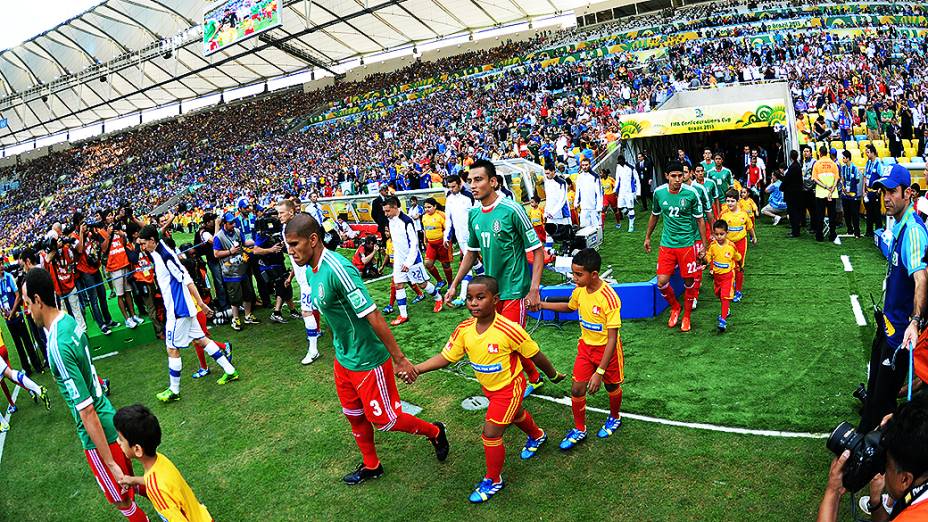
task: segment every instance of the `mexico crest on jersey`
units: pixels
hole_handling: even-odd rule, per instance
[[[501,229],[501,226],[499,221],[497,219],[493,224],[493,230],[495,233],[499,233]]]
[[[324,286],[321,282],[318,286],[317,295],[317,297],[320,301],[324,299]]]

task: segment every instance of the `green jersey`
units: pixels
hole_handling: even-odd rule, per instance
[[[85,450],[96,448],[82,422],[79,412],[92,405],[103,428],[107,443],[111,444],[117,440],[117,433],[113,423],[115,410],[104,394],[91,359],[87,334],[77,332],[77,323],[74,318],[62,312],[46,331],[47,339],[47,357],[52,374],[77,426],[77,433]]]
[[[733,184],[733,178],[732,173],[729,168],[724,167],[720,170],[716,170],[715,165],[711,170],[707,170],[706,173],[707,178],[712,179],[716,184],[718,202],[719,201],[724,203],[727,192]]]
[[[704,180],[702,184],[707,193],[709,199],[709,203],[708,207],[704,209],[708,215],[710,213],[713,211],[712,203],[719,200],[718,187],[717,183],[709,177],[704,177]]]
[[[305,267],[307,282],[313,304],[325,318],[333,333],[333,342],[336,360],[345,368],[352,371],[366,371],[378,367],[389,358],[389,353],[366,319],[367,315],[376,310],[376,305],[364,285],[357,269],[344,257],[325,248],[316,268]]]
[[[657,188],[653,194],[652,211],[654,215],[663,217],[663,228],[660,245],[664,247],[673,248],[691,247],[699,236],[699,232],[696,220],[705,217],[700,194],[692,187],[684,184],[678,193],[672,193],[668,185],[664,184]]]
[[[710,169],[714,169],[714,161],[710,160],[704,160],[700,162],[700,164],[703,168],[705,172],[709,172]]]
[[[704,215],[708,215],[712,212],[712,208],[710,196],[708,191],[706,187],[693,179],[690,186],[698,193],[700,197],[700,201],[703,207]]]
[[[531,286],[531,274],[526,257],[526,253],[542,246],[538,237],[524,208],[518,203],[506,197],[499,196],[491,207],[474,207],[469,210],[468,223],[468,249],[481,254],[486,273],[498,280],[501,300],[512,300],[525,298]]]

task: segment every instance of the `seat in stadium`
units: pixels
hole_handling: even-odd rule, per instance
[[[925,161],[923,157],[919,156],[915,156],[911,158],[910,158],[909,162],[913,167],[918,168],[925,168]]]
[[[873,140],[872,143],[877,149],[887,148],[884,140],[880,139],[881,140]]]
[[[858,145],[856,141],[845,141],[844,144],[844,148],[849,150],[854,149],[858,149]]]
[[[862,158],[852,158],[852,163],[856,166],[861,169],[864,169],[866,166],[866,160]]]
[[[839,150],[843,150],[845,145],[843,141],[837,140],[835,141],[831,141],[830,144],[830,148],[833,148]]]
[[[897,163],[896,159],[892,157],[887,154],[886,158],[881,156],[881,162],[885,165],[890,165],[895,164]]]

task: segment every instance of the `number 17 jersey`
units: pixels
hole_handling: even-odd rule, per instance
[[[664,183],[654,191],[652,203],[652,214],[663,218],[663,226],[660,245],[669,248],[682,248],[692,246],[699,235],[696,219],[704,217],[704,210],[700,195],[695,189],[685,184],[682,185],[680,190],[676,193],[671,192],[668,185]]]
[[[525,298],[531,286],[531,275],[525,253],[541,247],[541,243],[524,208],[512,199],[498,197],[490,207],[475,207],[470,209],[468,220],[468,250],[481,253],[486,274],[497,279],[499,286],[501,300],[512,300]]]

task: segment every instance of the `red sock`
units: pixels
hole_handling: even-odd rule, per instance
[[[692,310],[693,302],[698,296],[698,290],[694,282],[691,286],[685,287],[684,300],[685,305],[684,308],[684,318],[689,318]]]
[[[0,389],[1,387],[4,395],[5,395],[8,402],[10,406],[14,405],[10,392],[5,382],[5,381],[0,380]]]
[[[524,371],[529,381],[530,382],[535,383],[537,382],[542,378],[534,363],[531,359],[525,357],[520,354],[519,357],[522,363]]]
[[[544,432],[538,426],[531,415],[527,410],[523,410],[522,414],[519,419],[513,422],[521,430],[534,439],[538,439],[544,435]]]
[[[317,326],[318,327],[316,328],[321,330],[322,326],[321,317],[320,312],[317,310],[313,310],[312,313],[316,321]]]
[[[744,278],[744,274],[743,270],[736,270],[735,278],[736,286],[736,291],[741,291],[743,287]]]
[[[728,317],[730,305],[731,300],[727,299],[721,299],[721,315],[723,319],[727,319]]]
[[[610,414],[612,417],[617,419],[620,418],[620,414],[622,398],[622,389],[620,385],[616,390],[607,393],[609,397]]]
[[[395,284],[391,282],[390,295],[389,305],[393,307],[396,301],[396,288]]]
[[[369,469],[374,469],[378,467],[380,463],[374,444],[374,432],[372,424],[363,416],[350,416],[346,415],[351,427],[356,442],[362,454],[363,462],[364,466]]]
[[[575,397],[571,396],[571,407],[575,424],[575,428],[581,431],[586,431],[585,417],[586,409],[586,397]]]
[[[387,431],[394,431],[403,432],[415,435],[423,435],[431,439],[438,437],[439,433],[439,428],[435,425],[407,413],[401,412],[397,412],[397,416],[392,427]]]
[[[119,509],[122,514],[131,522],[149,522],[147,515],[140,509],[134,501],[133,501],[130,506],[124,509]]]
[[[453,275],[452,270],[450,264],[444,264],[443,266],[443,270],[445,278],[445,279],[449,285],[453,280]]]
[[[680,306],[673,289],[669,282],[663,287],[658,287],[662,295],[665,299],[669,305],[671,309],[678,310]]]
[[[698,299],[699,290],[701,289],[702,280],[703,272],[699,270],[694,278],[694,283],[696,290],[696,298]]]
[[[204,348],[198,344],[194,343],[195,350],[199,363],[201,369],[207,369],[208,365],[205,357]]]
[[[437,281],[442,281],[442,279],[439,273],[437,268],[433,265],[427,269],[430,275]]]
[[[505,457],[505,450],[502,437],[496,437],[492,438],[482,434],[482,439],[484,447],[486,464],[486,477],[497,483],[501,481],[501,473]]]

